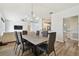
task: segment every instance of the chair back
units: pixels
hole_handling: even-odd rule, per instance
[[[18,45],[20,44],[17,32],[15,32],[16,42],[17,46]]]
[[[24,30],[23,29],[23,33],[22,31],[23,35],[27,35],[28,33],[28,31]]]
[[[56,38],[56,32],[52,32],[50,33],[49,34],[49,38],[48,49],[48,54],[50,54],[53,50],[54,52],[54,46]]]
[[[40,31],[36,31],[36,36],[39,36],[40,35]]]
[[[43,31],[42,33],[43,37],[48,37],[48,31]]]
[[[24,49],[24,45],[22,37],[22,33],[20,32],[16,33],[18,34],[18,37],[20,44],[21,49]]]

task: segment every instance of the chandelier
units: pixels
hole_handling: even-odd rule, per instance
[[[34,12],[34,4],[32,2],[31,7],[30,15],[25,17],[25,18],[21,20],[23,21],[27,21],[37,23],[40,18],[38,16],[37,18]]]
[[[38,21],[40,18],[35,15],[34,10],[34,4],[32,2],[31,7],[31,13],[30,22],[38,22]]]

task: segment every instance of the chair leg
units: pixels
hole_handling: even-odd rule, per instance
[[[16,54],[18,46],[16,44],[15,49],[15,54]]]
[[[46,52],[42,53],[46,56],[48,56],[48,54]]]
[[[19,57],[20,51],[20,50],[19,48],[18,55]]]
[[[46,54],[46,56],[49,56],[49,54]]]
[[[18,51],[18,55],[19,57],[21,47],[20,46],[19,44],[18,49],[19,47]]]
[[[34,51],[32,47],[32,53]]]
[[[24,51],[22,50],[21,56],[23,56]]]
[[[54,53],[56,57],[56,53],[54,48]]]
[[[15,51],[16,45],[16,44],[15,42],[14,49]]]

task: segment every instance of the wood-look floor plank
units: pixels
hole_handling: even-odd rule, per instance
[[[68,42],[64,43],[58,42],[55,43],[55,48],[57,56],[79,56],[79,46],[78,48],[77,44],[71,44],[74,42],[72,41],[73,42]],[[16,56],[14,52],[14,44],[16,43],[9,43],[9,44],[4,46],[0,46],[0,56]],[[32,52],[28,52],[28,51],[24,53],[24,56],[33,56],[33,53]],[[54,53],[52,53],[52,56],[54,56]],[[77,43],[76,40],[75,42]],[[42,53],[42,55],[43,55],[43,54]]]

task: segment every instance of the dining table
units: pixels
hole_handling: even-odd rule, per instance
[[[40,44],[48,41],[48,37],[39,36],[33,35],[22,35],[23,38],[29,42],[33,44],[34,50],[34,55],[38,55],[37,50],[38,52],[37,47],[39,44]]]

